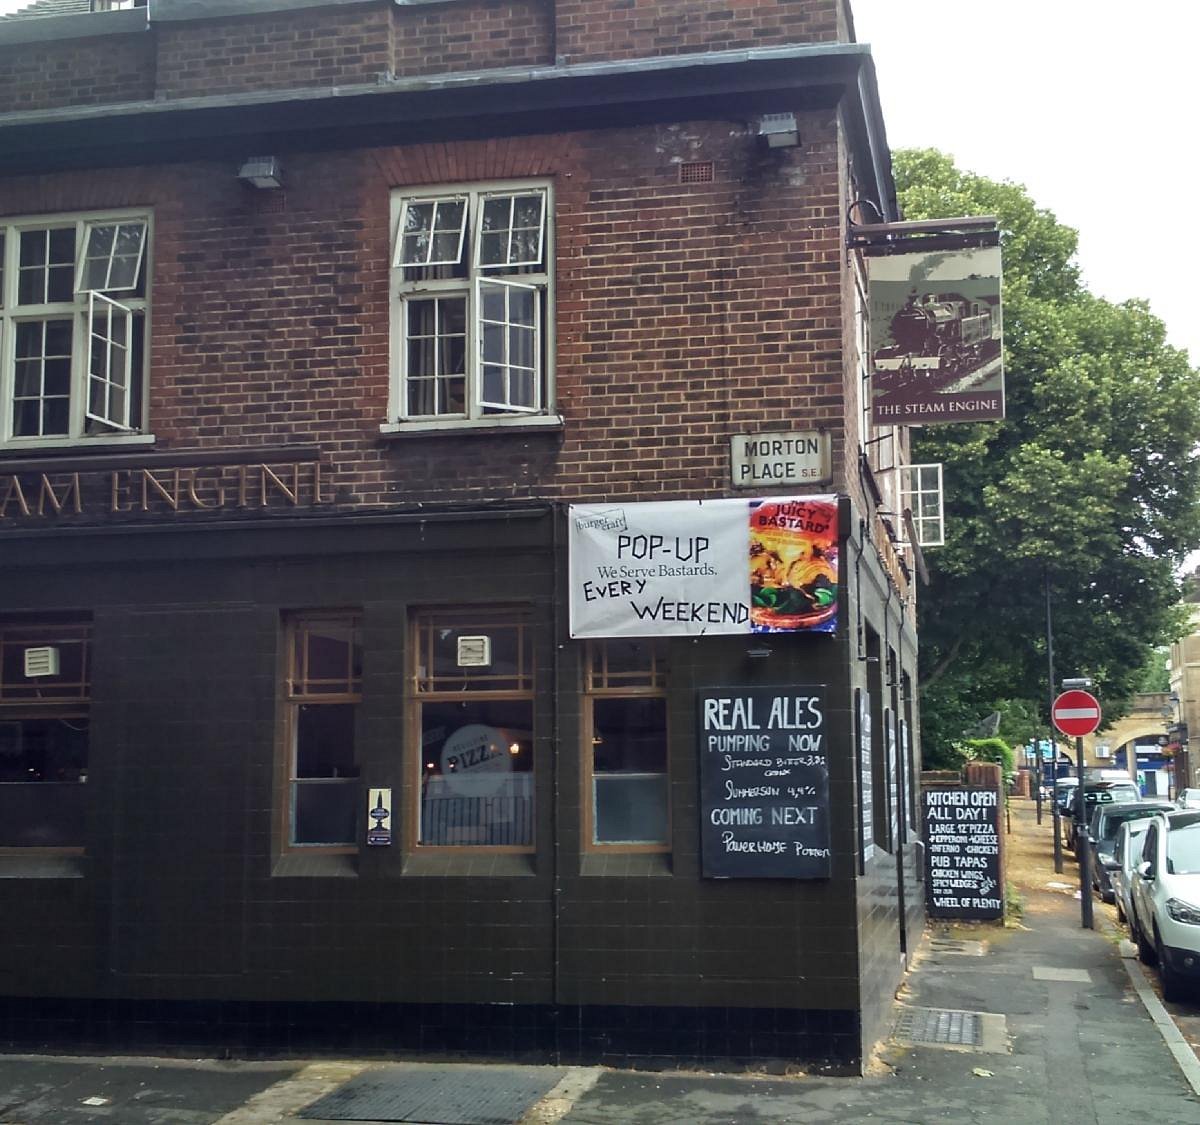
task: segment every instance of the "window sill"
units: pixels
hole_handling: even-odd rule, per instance
[[[330,854],[326,853],[310,854],[290,852],[277,857],[271,872],[272,877],[333,878],[354,878],[358,876],[357,863],[358,855],[348,854]]]
[[[556,432],[564,429],[564,420],[559,414],[497,418],[428,420],[383,423],[379,426],[381,437],[390,440],[406,438],[449,436],[465,432],[493,435],[508,432],[524,433],[544,431]]]
[[[152,446],[157,442],[154,434],[132,434],[128,435],[111,435],[71,439],[11,439],[0,444],[0,457],[33,454],[78,454],[84,452],[113,450],[118,451],[123,448]]]
[[[669,877],[673,875],[670,853],[625,853],[617,851],[612,853],[595,851],[582,855],[580,873],[584,877]]]
[[[420,850],[409,855],[403,867],[403,874],[407,876],[426,877],[522,877],[534,875],[534,855],[530,853],[495,853],[481,850],[480,854],[469,854],[463,851],[456,851],[452,853]]]
[[[24,855],[9,853],[0,855],[0,879],[79,879],[85,877],[85,864],[84,857],[78,854],[68,855]]]

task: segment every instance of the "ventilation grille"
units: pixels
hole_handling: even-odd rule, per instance
[[[679,180],[681,184],[714,182],[714,164],[710,161],[683,163],[679,165]]]
[[[52,676],[57,676],[60,670],[59,657],[59,651],[56,647],[46,646],[25,648],[24,655],[24,673],[27,678],[34,678]]]
[[[460,636],[457,640],[457,667],[487,667],[492,663],[490,637],[485,635],[476,636]]]

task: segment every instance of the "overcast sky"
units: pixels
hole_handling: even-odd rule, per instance
[[[1024,184],[1036,203],[1079,232],[1079,262],[1090,290],[1114,301],[1143,297],[1167,326],[1169,341],[1188,350],[1193,364],[1200,364],[1200,331],[1192,206],[1198,170],[1195,118],[1200,100],[1196,48],[1200,38],[1200,2],[1185,0],[851,0],[859,42],[871,44],[891,147],[935,147],[954,155],[960,168]]]

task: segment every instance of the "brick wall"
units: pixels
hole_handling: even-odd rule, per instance
[[[156,25],[157,46],[158,96],[172,98],[306,87],[322,87],[373,82],[391,65],[391,30],[388,5],[355,5],[325,9],[309,9],[247,17]]]
[[[763,150],[744,122],[707,122],[541,137],[290,157],[287,196],[249,191],[220,163],[10,179],[3,195],[8,213],[140,205],[154,207],[151,426],[162,450],[240,448],[300,441],[320,443],[331,488],[345,507],[432,501],[527,498],[692,497],[726,491],[729,434],[764,429],[841,428],[843,413],[841,226],[835,123],[830,115],[803,116],[804,148]],[[566,431],[381,438],[388,407],[389,191],[396,186],[551,176],[556,195],[557,400]],[[712,161],[712,182],[680,184],[681,162]]]
[[[0,46],[0,112],[21,112],[73,105],[91,105],[143,100],[153,97],[153,44],[145,34],[42,43]]]
[[[834,0],[625,0],[557,0],[557,52],[566,62],[577,62],[807,43],[832,42],[838,39],[840,5]]]
[[[551,65],[554,61],[554,18],[551,0],[471,0],[471,2],[410,8],[393,8],[394,70],[397,77],[402,77],[523,65]]]

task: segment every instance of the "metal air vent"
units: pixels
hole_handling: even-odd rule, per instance
[[[475,667],[488,667],[492,662],[492,658],[490,637],[485,635],[474,635],[457,637],[457,665],[462,668]]]
[[[679,164],[679,180],[680,184],[699,183],[709,183],[714,181],[714,164],[710,161],[702,161],[698,162],[687,162]]]
[[[24,673],[27,678],[34,678],[60,675],[59,649],[55,647],[47,646],[25,648],[24,657]]]

